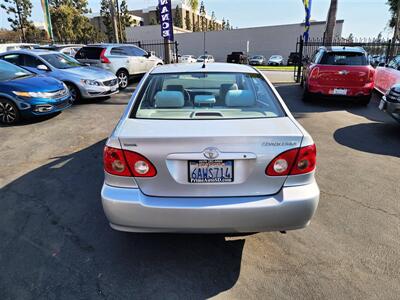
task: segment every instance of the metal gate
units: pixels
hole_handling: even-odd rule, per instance
[[[168,41],[169,42],[164,42],[164,40],[152,40],[148,41],[134,41],[130,42],[128,41],[125,43],[134,44],[143,49],[149,52],[151,52],[163,60],[165,64],[174,63],[174,62],[178,62],[178,46],[179,46],[178,42],[174,42]],[[165,52],[169,50],[169,55]],[[168,59],[167,58],[169,57],[169,61],[167,61]]]
[[[400,53],[400,42],[392,43],[391,40],[382,41],[382,40],[377,41],[376,39],[358,39],[350,41],[343,39],[339,39],[330,44],[324,44],[323,38],[310,38],[308,42],[305,42],[301,36],[296,43],[296,52],[299,58],[294,69],[294,80],[299,83],[302,79],[303,74],[302,70],[305,62],[312,58],[316,51],[323,46],[328,47],[332,46],[355,47],[361,47],[365,49],[370,59],[377,57],[386,64],[395,56]]]

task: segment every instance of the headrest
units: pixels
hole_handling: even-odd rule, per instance
[[[211,105],[216,103],[216,100],[214,95],[196,95],[194,99],[194,103],[197,105]]]
[[[156,93],[155,98],[155,107],[158,108],[179,108],[183,107],[185,102],[183,93],[178,91],[160,91]]]
[[[238,85],[235,83],[231,84],[221,84],[220,89],[223,90],[238,90]]]
[[[226,95],[225,100],[225,102],[226,106],[231,107],[248,107],[253,106],[255,102],[255,98],[253,93],[249,90],[229,90]]]

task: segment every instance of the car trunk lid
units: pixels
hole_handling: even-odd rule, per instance
[[[157,170],[157,176],[150,178],[136,178],[139,187],[143,193],[150,196],[167,197],[213,197],[270,195],[279,192],[286,180],[286,176],[270,177],[265,175],[265,170],[271,160],[281,153],[289,149],[300,147],[303,135],[294,123],[287,117],[278,118],[235,120],[161,120],[127,119],[118,130],[116,134],[119,138],[123,149],[136,152],[144,156],[152,162]],[[190,183],[190,168],[189,164],[194,161],[211,161],[204,156],[208,149],[217,150],[218,156],[214,161],[232,161],[233,182],[218,183]]]

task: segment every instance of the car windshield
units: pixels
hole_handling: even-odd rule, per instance
[[[263,59],[263,57],[261,56],[254,56],[253,59]]]
[[[203,56],[205,55],[201,56],[200,55],[199,59],[207,59],[209,57],[207,56]]]
[[[49,54],[46,54],[41,56],[44,60],[54,67],[58,69],[66,69],[78,67],[82,66],[82,64],[78,62],[78,61],[71,57],[61,53],[53,53]]]
[[[272,58],[270,59],[280,59],[283,57],[275,55],[270,57]]]
[[[367,59],[364,53],[358,52],[328,52],[323,55],[319,64],[326,65],[359,65],[357,66],[364,65],[368,65]]]
[[[258,74],[236,73],[204,73],[158,74],[151,74],[145,82],[131,115],[135,118],[152,119],[169,119],[173,120],[180,119],[188,120],[195,119],[238,119],[283,117],[284,113],[275,95],[263,77]]]
[[[0,60],[0,81],[12,80],[14,79],[31,76],[33,75],[32,73],[26,70],[7,62],[3,61]]]

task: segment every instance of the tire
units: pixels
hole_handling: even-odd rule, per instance
[[[363,106],[368,106],[369,102],[370,103],[372,97],[372,93],[371,95],[365,96],[363,97],[359,100],[358,101],[359,104]]]
[[[303,102],[308,103],[312,101],[313,100],[312,98],[312,94],[310,94],[306,85],[307,84],[303,84],[303,94],[302,98]]]
[[[118,79],[119,88],[122,89],[126,89],[128,85],[129,81],[129,75],[127,71],[123,70],[119,70],[116,75]]]
[[[81,98],[81,95],[79,89],[74,85],[70,83],[65,83],[69,90],[71,95],[71,100],[69,100],[73,103],[74,103],[78,102]]]
[[[8,125],[13,125],[19,122],[21,116],[19,110],[15,104],[11,101],[3,98],[0,98],[0,123],[2,123]]]

